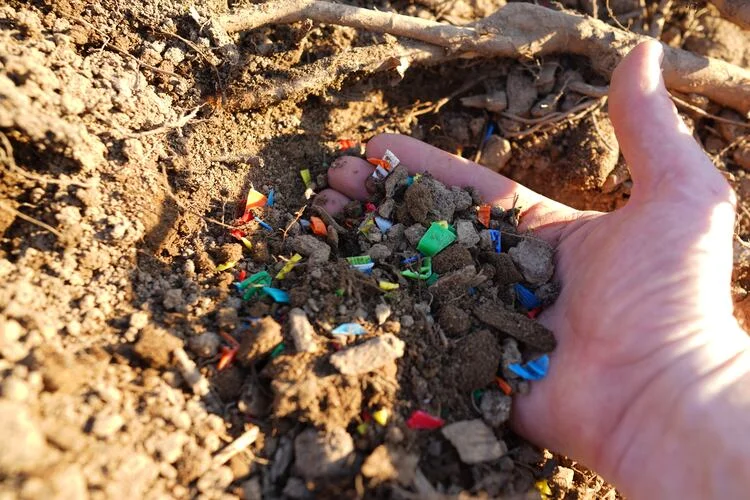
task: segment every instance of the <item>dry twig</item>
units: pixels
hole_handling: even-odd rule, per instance
[[[449,55],[467,57],[486,56],[522,59],[562,53],[570,53],[588,57],[596,70],[609,78],[617,64],[634,46],[649,38],[618,29],[598,20],[524,3],[511,3],[486,18],[468,26],[457,26],[424,19],[315,0],[276,0],[266,3],[253,5],[235,13],[221,17],[220,23],[229,33],[247,30],[274,23],[291,23],[306,19],[317,22],[342,25],[414,39],[447,49]],[[699,93],[722,105],[738,110],[744,115],[750,111],[750,71],[722,61],[701,56],[664,45],[663,75],[668,88],[687,93]]]
[[[0,202],[0,208],[13,215],[25,221],[35,225],[41,228],[46,230],[54,235],[59,239],[63,239],[63,235],[57,230],[51,226],[45,223],[23,213],[14,208],[1,199]]]

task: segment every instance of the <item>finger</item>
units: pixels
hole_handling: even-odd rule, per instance
[[[665,87],[660,66],[664,50],[658,41],[646,41],[634,48],[620,63],[614,72],[610,89],[609,111],[620,146],[634,179],[634,193],[639,190],[648,197],[656,194],[655,189],[662,189],[676,183],[663,183],[664,176],[680,180],[678,188],[684,188],[685,182],[693,181],[702,188],[726,190],[726,184],[696,141],[679,115]]]
[[[368,194],[365,183],[372,173],[374,168],[371,164],[360,158],[349,156],[344,156],[335,160],[328,171],[328,180],[329,186],[352,199],[363,201],[368,198]]]
[[[471,186],[477,189],[480,195],[485,202],[508,209],[512,208],[517,197],[516,206],[522,207],[522,222],[525,228],[533,228],[569,220],[577,214],[576,210],[549,199],[513,181],[482,166],[449,153],[410,137],[396,134],[381,134],[373,138],[366,144],[367,157],[382,157],[386,150],[392,151],[408,169],[411,174],[428,172],[442,182],[450,186],[467,187]]]
[[[342,212],[344,208],[351,200],[350,198],[339,192],[333,189],[325,189],[316,196],[313,202],[313,205],[320,206],[325,209],[328,214],[335,215]]]

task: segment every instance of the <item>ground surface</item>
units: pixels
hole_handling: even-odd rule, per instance
[[[546,479],[552,498],[615,498],[618,492],[582,465],[534,448],[511,434],[502,422],[480,436],[482,442],[499,438],[509,451],[501,458],[469,466],[444,432],[410,430],[404,421],[418,408],[455,422],[482,418],[472,406],[473,389],[491,389],[481,372],[482,353],[513,353],[506,338],[483,333],[481,314],[470,316],[447,295],[431,304],[423,287],[402,279],[400,291],[384,297],[373,278],[364,278],[334,260],[316,270],[307,256],[282,285],[313,322],[321,352],[302,354],[289,336],[290,308],[267,300],[244,301],[234,286],[239,272],[278,271],[297,249],[289,246],[300,228],[281,234],[306,202],[299,170],[307,168],[320,189],[327,167],[342,153],[339,138],[360,143],[384,130],[405,133],[473,159],[491,120],[499,132],[483,146],[482,163],[577,208],[612,210],[626,203],[631,184],[603,104],[555,125],[542,121],[546,109],[569,110],[586,97],[565,87],[571,81],[605,85],[584,60],[566,56],[531,62],[464,60],[429,68],[410,68],[401,82],[394,72],[347,81],[310,97],[249,111],[237,110],[241,97],[306,74],[299,67],[384,38],[342,27],[303,24],[263,28],[229,39],[209,21],[237,4],[219,0],[122,2],[118,1],[41,0],[0,5],[0,415],[0,498],[181,498],[434,497],[440,494],[539,497],[535,482]],[[661,40],[749,68],[750,34],[719,18],[711,6],[675,2],[667,14]],[[740,195],[739,237],[750,232],[750,144],[740,139],[747,131],[689,111],[687,122]],[[354,318],[367,326],[366,340],[391,334],[405,343],[405,355],[363,376],[340,374],[327,361],[333,352],[364,340],[325,336],[326,324]],[[419,1],[359,5],[458,23],[470,22],[501,7],[501,0]],[[276,228],[273,237],[251,225],[246,231],[253,247],[247,251],[228,231],[251,185],[264,194],[275,189],[276,205],[261,215]],[[478,306],[489,297],[516,308],[497,285],[502,266],[479,244],[442,262],[448,272],[468,265],[491,275],[493,286],[479,284]],[[657,18],[657,4],[620,0],[609,6],[622,24],[641,33]],[[528,122],[498,117],[487,110],[463,106],[460,98],[499,90],[507,90],[508,110]],[[744,321],[750,265],[738,243],[735,290],[738,316]],[[342,235],[337,257],[371,250],[375,242]],[[230,335],[245,343],[234,363],[220,372],[217,365]],[[226,461],[218,451],[258,427],[257,437]],[[736,119],[741,117],[692,95],[682,97],[710,114]],[[410,249],[402,238],[385,239],[393,259]],[[380,326],[375,307],[386,303],[392,312]],[[251,318],[270,315],[281,324],[251,325]],[[394,217],[410,223],[421,217],[417,208]],[[374,411],[389,409],[386,426],[373,421]],[[565,6],[591,12],[591,2],[567,2]],[[232,259],[241,262],[224,273],[215,267]],[[382,271],[381,278],[399,282],[398,273]],[[603,4],[596,14],[611,21]],[[284,352],[270,354],[284,340]]]

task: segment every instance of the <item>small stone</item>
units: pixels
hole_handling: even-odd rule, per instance
[[[172,62],[175,64],[179,64],[184,61],[185,57],[185,53],[180,49],[176,47],[171,47],[165,51],[163,55],[163,58]]]
[[[173,464],[181,457],[183,448],[188,438],[187,434],[176,432],[169,435],[157,443],[155,448],[162,460],[169,464]]]
[[[32,471],[47,454],[47,445],[44,437],[36,421],[29,412],[25,405],[14,401],[0,400],[0,443],[4,443],[0,455],[0,474],[7,476]]]
[[[453,197],[453,201],[456,213],[457,212],[466,210],[472,206],[472,198],[471,194],[464,189],[457,186],[452,186],[450,190]]]
[[[162,304],[168,310],[175,310],[183,305],[183,293],[182,289],[178,288],[168,289],[165,293]]]
[[[395,206],[395,201],[389,198],[384,201],[381,204],[378,208],[377,211],[380,216],[386,219],[390,219],[393,213]]]
[[[136,330],[140,330],[144,328],[148,324],[149,318],[148,313],[144,311],[138,311],[131,314],[130,319],[130,327]]]
[[[549,481],[551,483],[555,485],[563,491],[569,491],[573,489],[573,483],[575,474],[574,470],[566,467],[558,466]]]
[[[262,489],[259,477],[254,477],[241,484],[242,496],[242,500],[262,500]]]
[[[29,385],[23,380],[17,377],[11,376],[4,380],[0,386],[0,393],[3,398],[14,401],[21,402],[28,400],[30,395]]]
[[[438,322],[445,332],[451,336],[458,336],[467,332],[471,325],[470,314],[458,306],[449,303],[442,307],[439,312],[438,318]]]
[[[474,262],[471,254],[467,248],[459,244],[453,244],[432,258],[432,268],[434,272],[441,275],[473,265]]]
[[[316,335],[313,327],[309,321],[306,312],[299,308],[294,308],[289,311],[288,317],[289,333],[293,340],[297,352],[308,352],[312,353],[317,352],[318,346],[315,339]]]
[[[501,172],[511,157],[511,143],[506,139],[497,135],[491,135],[483,147],[480,163],[494,172]]]
[[[91,431],[93,434],[100,438],[105,439],[113,435],[119,431],[124,424],[124,420],[122,416],[118,414],[101,414],[96,417],[92,426]]]
[[[200,476],[196,484],[198,491],[205,493],[218,492],[223,491],[231,484],[234,479],[231,469],[227,466],[221,466],[221,467],[210,469],[208,470]]]
[[[494,428],[499,428],[509,420],[512,403],[512,398],[496,390],[486,390],[483,394],[481,399],[480,408],[483,420],[490,426]]]
[[[416,473],[416,468],[419,461],[418,455],[384,445],[380,445],[369,455],[363,464],[361,470],[362,474],[371,480],[373,486],[394,479],[404,486],[409,486],[413,483]]]
[[[335,428],[328,433],[312,429],[308,429],[299,434],[295,440],[295,468],[306,480],[325,477],[340,476],[349,469],[349,461],[354,451],[354,443],[352,438],[343,428]]]
[[[480,237],[474,226],[473,222],[466,220],[458,220],[455,224],[457,236],[457,243],[467,248],[472,248],[480,242]]]
[[[453,445],[457,450],[462,461],[467,464],[474,464],[486,462],[498,459],[507,453],[507,448],[504,442],[497,439],[492,430],[482,420],[477,419],[453,423],[442,428],[442,433]]]
[[[404,235],[411,246],[416,247],[420,240],[426,232],[426,228],[419,224],[415,224],[405,229]]]
[[[219,350],[221,344],[221,340],[220,336],[212,332],[205,332],[205,333],[191,337],[188,341],[188,346],[191,351],[198,356],[204,358],[210,358],[216,356]]]
[[[308,264],[318,264],[326,262],[330,256],[331,249],[326,243],[311,235],[301,235],[291,239],[290,244],[292,250],[308,258]]]
[[[288,468],[292,461],[294,454],[294,442],[289,438],[285,436],[280,438],[279,443],[273,458],[270,468],[269,473],[271,481],[276,482],[280,478],[285,475]]]
[[[386,198],[392,198],[398,189],[403,186],[406,186],[407,180],[409,176],[408,171],[403,165],[399,165],[393,169],[384,182],[385,192]]]
[[[307,489],[306,482],[300,478],[296,477],[291,477],[287,482],[282,492],[284,497],[294,499],[296,500],[305,498],[309,496],[311,492]]]
[[[254,364],[264,357],[270,354],[277,345],[283,341],[281,327],[271,316],[267,316],[251,325],[249,330],[244,333],[236,358],[239,362],[246,366]]]
[[[339,370],[343,375],[357,375],[367,373],[377,369],[404,355],[405,343],[390,333],[381,336],[333,354],[330,358],[331,364]]]
[[[414,325],[415,322],[412,315],[402,315],[400,319],[401,326],[405,328],[408,328]]]
[[[391,256],[392,251],[387,245],[380,243],[376,243],[367,251],[367,255],[368,255],[376,262],[384,260]]]
[[[216,316],[216,320],[218,325],[220,329],[229,330],[233,330],[237,325],[239,321],[237,309],[232,307],[224,307],[219,309]]]
[[[4,320],[0,319],[0,356],[11,362],[19,361],[28,355],[28,350],[19,341],[23,333],[23,327],[16,320]]]
[[[551,352],[556,346],[556,341],[551,331],[536,321],[522,314],[507,310],[502,304],[494,303],[487,303],[474,309],[474,313],[479,320],[505,334],[509,335],[522,342],[543,352]]]
[[[451,370],[455,372],[452,377],[458,388],[465,392],[470,392],[484,387],[493,382],[497,371],[498,361],[501,355],[501,348],[495,336],[489,330],[480,330],[471,333],[458,342],[451,356],[452,362]]]
[[[542,240],[534,238],[526,238],[514,247],[509,249],[508,253],[527,282],[532,285],[542,285],[552,278],[554,270],[554,261],[553,263],[554,252],[552,248],[549,244]]]
[[[383,325],[387,320],[390,316],[392,312],[390,306],[384,303],[381,303],[376,306],[375,311],[375,315],[378,325]]]

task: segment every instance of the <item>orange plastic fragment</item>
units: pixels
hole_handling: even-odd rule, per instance
[[[496,377],[495,381],[500,389],[506,394],[504,395],[510,396],[512,393],[512,389],[510,385],[503,379],[500,377]]]
[[[346,150],[351,149],[357,146],[357,141],[349,139],[342,139],[337,141],[338,144],[341,150]]]
[[[319,217],[313,216],[310,219],[311,228],[314,234],[320,236],[327,236],[327,229],[325,224]]]
[[[382,167],[387,170],[390,170],[391,166],[389,162],[387,160],[376,158],[367,158],[367,161],[373,165],[377,167],[378,166]]]
[[[252,208],[256,208],[265,206],[267,202],[267,197],[253,188],[251,188],[248,194],[245,206],[246,210]]]
[[[486,227],[489,228],[491,209],[491,205],[485,204],[479,207],[477,215],[477,219]]]
[[[229,348],[225,346],[222,346],[222,352],[221,356],[217,365],[217,370],[221,371],[228,367],[232,363],[235,358],[239,348],[237,347]]]

